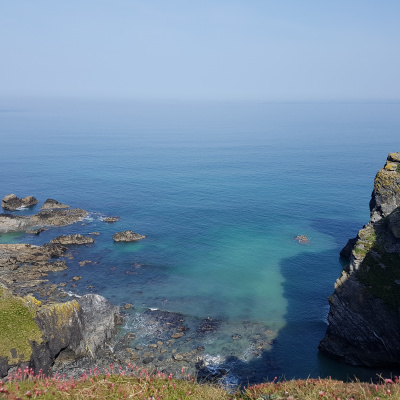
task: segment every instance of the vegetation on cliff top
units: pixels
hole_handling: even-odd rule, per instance
[[[35,310],[29,307],[24,299],[13,296],[4,289],[0,287],[0,324],[1,330],[0,353],[0,357],[8,357],[10,364],[22,361],[26,361],[30,359],[32,351],[29,341],[35,341],[39,343],[42,341],[41,333],[34,320]]]
[[[21,368],[11,376],[6,383],[0,382],[0,398],[15,399],[27,399],[31,398],[50,399],[129,399],[156,400],[181,400],[192,399],[215,400],[259,400],[274,399],[290,400],[301,399],[308,400],[315,399],[328,400],[352,399],[357,400],[372,399],[377,400],[400,399],[400,384],[398,378],[388,379],[382,379],[377,383],[345,382],[329,379],[315,379],[280,381],[275,379],[270,382],[242,388],[233,392],[225,389],[216,384],[202,383],[197,383],[195,379],[184,373],[184,369],[181,370],[180,379],[174,379],[172,375],[159,372],[154,374],[130,364],[125,368],[116,368],[111,364],[109,369],[105,375],[100,375],[97,369],[90,370],[89,374],[85,373],[78,379],[72,379],[66,380],[57,375],[52,378],[47,378],[40,373],[35,376],[32,371],[26,368],[23,372]]]

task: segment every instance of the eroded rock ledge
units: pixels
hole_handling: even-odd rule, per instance
[[[368,224],[361,229],[356,238],[350,240],[342,251],[341,256],[349,258],[349,263],[336,283],[334,292],[330,298],[329,323],[326,334],[319,346],[320,351],[330,356],[354,365],[375,366],[400,366],[400,153],[390,153],[384,166],[376,175],[370,203],[371,218]]]
[[[31,216],[25,216],[10,214],[0,214],[0,233],[17,232],[31,230],[35,228],[54,226],[65,226],[82,220],[90,214],[86,211],[81,209],[76,208],[74,209],[53,209],[43,210],[38,213]]]

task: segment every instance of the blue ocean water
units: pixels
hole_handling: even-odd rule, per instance
[[[368,204],[375,174],[383,166],[388,152],[399,151],[400,103],[263,103],[150,102],[82,100],[0,99],[0,127],[1,197],[12,192],[21,197],[32,195],[42,201],[51,198],[92,212],[85,223],[49,230],[36,237],[21,233],[1,235],[0,241],[42,244],[61,234],[99,232],[95,245],[73,250],[76,257],[69,265],[67,276],[55,274],[51,279],[70,282],[67,289],[81,294],[92,291],[104,295],[116,304],[132,303],[138,313],[150,308],[182,313],[187,319],[217,318],[225,323],[219,338],[205,347],[210,356],[226,357],[232,350],[224,338],[245,322],[266,327],[275,334],[274,346],[261,357],[238,357],[243,365],[258,370],[260,380],[278,376],[302,378],[331,376],[344,379],[355,375],[361,379],[375,376],[378,371],[347,367],[318,354],[317,347],[325,332],[329,296],[343,266],[339,259],[339,250],[369,219]],[[128,229],[146,235],[146,239],[137,243],[113,243],[112,233]],[[302,233],[311,239],[310,245],[300,245],[293,238]],[[114,224],[105,224],[100,218],[117,215],[122,219]],[[70,286],[72,275],[83,276],[76,289]],[[18,212],[24,214],[39,212],[40,205]],[[86,259],[97,262],[81,267],[78,262]]]

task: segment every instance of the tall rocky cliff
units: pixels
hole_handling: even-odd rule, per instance
[[[371,217],[369,223],[360,230],[356,238],[350,240],[342,251],[341,256],[348,258],[349,263],[335,284],[335,289],[329,300],[330,308],[328,319],[329,324],[325,336],[319,346],[320,351],[328,355],[353,365],[382,366],[400,365],[400,153],[390,153],[384,166],[376,175],[370,203]]]

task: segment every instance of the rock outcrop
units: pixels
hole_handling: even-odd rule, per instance
[[[102,349],[114,335],[116,328],[115,321],[118,314],[118,307],[114,306],[101,296],[93,294],[89,294],[78,299],[62,303],[43,305],[33,297],[29,296],[20,300],[25,302],[25,307],[33,317],[34,324],[30,331],[26,333],[26,337],[22,337],[21,343],[17,342],[17,348],[25,341],[24,354],[19,354],[16,348],[12,349],[10,353],[0,354],[0,377],[6,376],[9,369],[16,366],[27,365],[37,373],[41,370],[47,376],[50,372],[55,361],[62,360],[67,353],[68,358],[95,357],[97,351]],[[18,309],[15,313],[14,324],[19,327],[19,316],[22,310]],[[16,303],[17,297],[8,297],[5,301]],[[27,316],[22,314],[23,324],[26,324]],[[30,349],[26,348],[26,343],[30,343]],[[36,335],[32,339],[32,329]],[[36,333],[40,333],[39,337]]]
[[[145,236],[143,235],[141,235],[130,230],[126,231],[120,232],[118,232],[113,235],[113,238],[115,242],[125,242],[138,241],[145,238]]]
[[[64,204],[57,201],[53,199],[47,199],[44,203],[41,209],[61,209],[70,208],[70,206]]]
[[[57,237],[50,241],[50,243],[65,245],[77,245],[90,244],[94,243],[94,239],[91,237],[86,236],[79,234],[73,234],[71,235],[62,235]]]
[[[13,211],[17,209],[22,208],[30,207],[37,204],[38,200],[32,196],[28,196],[24,198],[20,199],[14,194],[9,194],[4,197],[2,201],[2,208],[6,210]]]
[[[329,300],[330,308],[328,319],[329,324],[325,336],[319,346],[320,351],[330,356],[354,365],[375,366],[400,366],[400,153],[390,153],[384,167],[377,173],[370,203],[371,218],[368,224],[361,229],[356,238],[350,240],[342,251],[341,256],[349,258],[349,264],[335,284],[335,290]]]
[[[117,217],[113,216],[115,217],[107,217],[103,218],[103,221],[109,223],[113,223],[119,221],[120,219],[121,218]]]
[[[31,230],[35,228],[57,226],[65,226],[83,220],[89,213],[84,210],[75,208],[77,209],[53,209],[43,210],[38,213],[31,216],[24,216],[9,214],[0,214],[0,233],[14,232]]]

